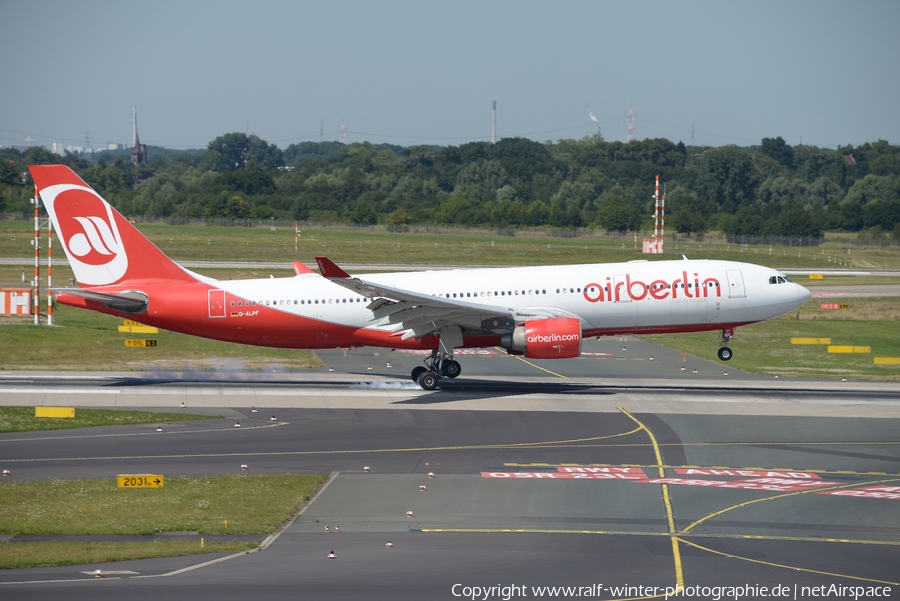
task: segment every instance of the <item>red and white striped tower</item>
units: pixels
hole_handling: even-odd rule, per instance
[[[48,313],[47,326],[53,326],[52,315],[53,306],[52,287],[52,229],[48,219],[48,263],[47,280],[48,278],[47,287],[47,307]]]
[[[35,265],[33,287],[33,299],[34,321],[34,325],[40,325],[39,304],[40,287],[39,270],[39,250],[40,246],[39,215],[39,194],[35,186],[34,207],[35,228],[34,241]]]
[[[657,175],[655,184],[654,207],[654,223],[653,246],[653,253],[659,253],[659,240],[658,236],[659,220],[659,175]]]
[[[666,198],[665,187],[661,200],[661,215],[660,236],[657,250],[658,254],[664,254],[664,232],[665,210],[665,196]]]

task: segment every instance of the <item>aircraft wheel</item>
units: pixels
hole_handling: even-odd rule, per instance
[[[418,382],[419,386],[425,390],[434,390],[437,386],[438,382],[438,378],[435,374],[427,370],[419,374],[417,382]]]
[[[728,361],[732,358],[733,354],[732,350],[728,347],[721,347],[717,353],[719,359],[723,361]]]
[[[422,373],[428,371],[425,367],[421,366],[417,366],[412,370],[411,377],[414,382],[418,383],[419,377]]]
[[[451,378],[456,378],[461,372],[461,366],[456,360],[450,360],[444,363],[442,371],[444,376]]]

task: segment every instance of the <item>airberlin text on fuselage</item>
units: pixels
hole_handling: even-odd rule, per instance
[[[662,300],[669,298],[678,299],[679,292],[686,298],[707,298],[710,294],[710,289],[714,290],[717,297],[721,297],[721,288],[718,279],[710,277],[701,280],[698,273],[693,273],[693,280],[689,279],[687,272],[683,270],[682,277],[670,282],[660,279],[653,280],[649,284],[639,280],[631,280],[631,274],[625,274],[623,279],[617,279],[614,283],[612,277],[606,277],[607,282],[605,287],[595,283],[589,283],[584,286],[583,291],[584,298],[590,302],[622,301],[628,299],[638,301],[647,298]]]

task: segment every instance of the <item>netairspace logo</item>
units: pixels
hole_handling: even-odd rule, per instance
[[[477,601],[499,600],[508,601],[514,598],[583,598],[662,597],[666,599],[695,598],[716,601],[727,600],[740,601],[744,599],[766,598],[805,599],[813,598],[868,599],[890,598],[893,590],[888,586],[848,586],[835,584],[818,586],[784,585],[763,586],[757,585],[727,586],[704,586],[670,587],[633,585],[609,586],[598,584],[587,586],[536,586],[516,585],[470,586],[456,583],[451,590],[452,596]]]

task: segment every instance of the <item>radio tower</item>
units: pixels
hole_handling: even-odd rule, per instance
[[[344,121],[344,119],[342,116],[341,123],[339,137],[341,143],[347,144],[347,128]]]
[[[491,144],[496,144],[496,101],[493,101],[492,120]]]
[[[632,106],[631,101],[628,108],[625,112],[625,117],[624,121],[627,134],[626,142],[632,141],[634,132],[637,126],[636,110]]]

